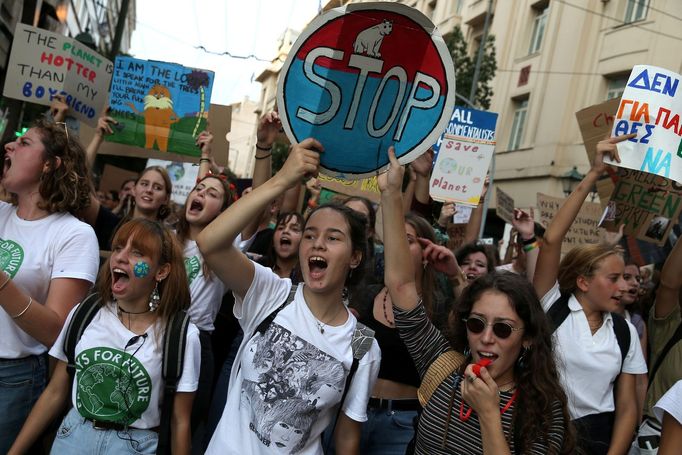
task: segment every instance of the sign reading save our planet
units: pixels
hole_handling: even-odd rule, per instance
[[[613,136],[636,133],[636,137],[622,142],[617,145],[621,163],[609,162],[618,166],[659,175],[682,183],[682,124],[679,117],[682,112],[682,88],[680,83],[681,75],[668,70],[648,65],[638,65],[633,68],[622,96],[613,124]]]
[[[414,160],[431,146],[445,129],[454,106],[455,92],[454,67],[448,50],[439,32],[428,18],[415,9],[398,3],[356,3],[331,10],[315,19],[298,38],[284,64],[278,86],[278,104],[284,129],[291,141],[297,143],[309,137],[317,138],[325,146],[320,161],[324,172],[335,177],[351,179],[373,175],[388,165],[387,149],[391,145],[395,146],[397,156],[402,164]]]

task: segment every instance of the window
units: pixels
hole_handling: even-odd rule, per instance
[[[514,101],[515,108],[508,149],[511,150],[516,150],[520,148],[525,124],[528,105],[528,99]]]
[[[616,98],[620,98],[624,90],[628,80],[628,77],[611,78],[607,80],[607,89],[606,100]]]
[[[626,10],[625,14],[624,23],[631,23],[637,21],[643,20],[647,17],[648,5],[649,0],[627,0]]]
[[[536,16],[533,23],[533,28],[529,48],[529,55],[540,51],[545,30],[548,14],[549,6],[545,6],[540,10],[535,10],[537,15]]]

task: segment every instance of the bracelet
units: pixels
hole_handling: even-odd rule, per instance
[[[315,199],[311,198],[310,198],[307,203],[307,206],[311,209],[315,209],[318,205],[318,203]]]
[[[199,161],[200,163],[205,162],[209,162],[210,164],[211,160],[210,158],[200,158]]]
[[[539,248],[540,246],[539,242],[536,240],[531,243],[523,246],[523,251],[525,252],[529,252],[536,248]]]
[[[256,142],[255,148],[256,147],[257,150],[267,151],[271,151],[272,150],[272,146],[267,147],[263,147],[259,146]]]
[[[537,241],[537,237],[535,236],[534,236],[532,238],[525,240],[523,238],[521,243],[525,246],[526,245],[530,245]]]
[[[263,156],[257,156],[256,154],[255,158],[256,160],[260,160],[270,158],[272,156],[272,152],[269,153]]]
[[[28,310],[32,304],[33,302],[32,296],[31,298],[29,295],[29,301],[27,305],[21,312],[16,315],[12,316],[13,319],[17,319],[24,315]]]
[[[10,274],[8,272],[4,271],[3,272],[6,276],[6,280],[0,286],[0,291],[2,291],[9,282],[11,278]]]

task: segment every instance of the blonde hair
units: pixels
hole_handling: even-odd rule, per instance
[[[623,258],[623,249],[617,245],[599,244],[590,244],[578,246],[572,249],[565,255],[560,264],[557,278],[561,292],[567,292],[574,293],[577,288],[576,280],[579,276],[588,277],[592,277],[595,271],[600,267],[603,260],[612,255],[617,255]]]

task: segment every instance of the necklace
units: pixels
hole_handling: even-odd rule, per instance
[[[470,418],[473,408],[469,407],[469,409],[464,413],[464,400],[461,398],[459,414],[460,421],[466,421]],[[514,392],[510,398],[504,406],[500,411],[500,414],[503,415],[511,406],[514,402],[518,394],[518,389],[514,391]]]
[[[318,329],[321,334],[325,334],[325,328],[330,322],[334,320],[339,313],[341,309],[341,307],[339,307],[332,317],[329,319],[327,323],[325,323],[317,319],[313,313],[313,316],[318,327]]]
[[[386,321],[390,327],[395,327],[395,321],[391,319],[390,320],[388,316],[387,305],[387,297],[389,293],[387,288],[385,288],[385,292],[383,298],[382,306],[383,310],[383,314],[385,318]]]
[[[128,311],[120,307],[117,301],[116,302],[116,310],[117,316],[122,323],[123,323],[122,317],[125,313],[128,317],[128,322],[127,327],[130,331],[131,323],[131,315],[138,315],[147,313],[151,311],[148,307],[145,311],[135,312]]]
[[[590,329],[592,334],[595,334],[603,324],[603,318],[601,318],[597,321],[593,321],[588,318],[587,321],[588,321],[588,325]]]

